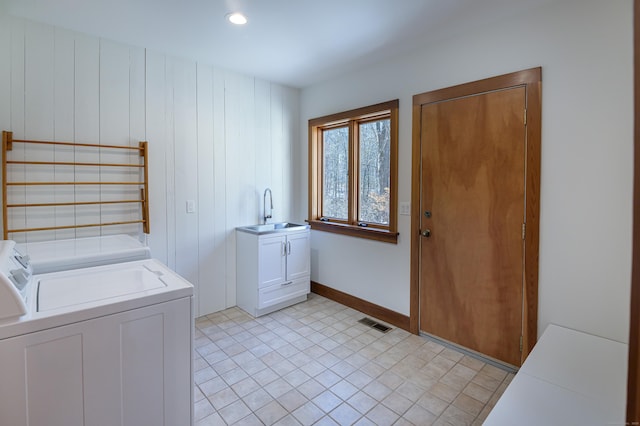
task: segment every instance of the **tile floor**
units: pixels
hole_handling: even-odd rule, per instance
[[[236,307],[196,319],[194,373],[196,385],[194,407],[196,426],[229,425],[480,425],[514,375],[421,337],[393,327],[387,334],[357,322],[364,314],[312,293],[308,301],[256,319]]]

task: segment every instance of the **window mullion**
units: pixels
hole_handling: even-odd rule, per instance
[[[316,192],[315,203],[315,209],[314,214],[316,218],[322,217],[323,207],[323,199],[322,195],[324,190],[324,161],[323,157],[324,147],[324,139],[322,129],[318,127],[315,130],[314,136],[317,142],[315,145],[314,155],[316,156],[314,175]],[[309,167],[314,167],[311,163]]]
[[[359,197],[359,133],[358,129],[359,123],[355,120],[351,120],[349,128],[350,158],[350,177],[349,182],[350,186],[349,203],[349,223],[353,225],[358,225]]]

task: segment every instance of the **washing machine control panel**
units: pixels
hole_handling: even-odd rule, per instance
[[[23,255],[15,249],[15,241],[3,240],[0,243],[0,320],[19,317],[27,313],[27,297],[29,284],[31,283],[32,271],[28,256]]]
[[[13,253],[13,255],[16,261],[25,269],[31,270],[30,258],[29,255],[23,255],[20,253],[14,248]]]
[[[26,299],[25,294],[25,289],[31,278],[32,274],[32,269],[30,264],[28,255],[23,255],[14,248],[9,259],[9,271],[8,277],[18,290],[23,298]]]

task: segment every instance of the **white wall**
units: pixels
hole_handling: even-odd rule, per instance
[[[140,140],[149,141],[151,233],[148,240],[153,256],[166,263],[196,286],[197,310],[200,315],[235,306],[235,226],[258,223],[262,214],[262,191],[271,186],[274,196],[274,220],[289,220],[292,203],[292,152],[299,133],[299,91],[199,63],[11,17],[0,14],[0,118],[0,129],[14,131],[14,138],[44,139],[120,145],[137,145]],[[106,221],[116,213],[106,207],[73,208],[56,208],[55,225]],[[17,171],[32,178],[64,180],[113,179],[98,169],[80,172],[57,166],[35,170]],[[117,229],[105,227],[12,236],[17,239],[30,240],[73,237],[132,231],[131,226]],[[79,190],[61,188],[57,200],[71,201],[80,199],[112,196],[103,189],[95,187]],[[31,153],[41,159],[61,161],[74,158],[73,150],[57,148]],[[41,214],[18,212],[15,218],[32,228],[46,220]],[[24,191],[17,196],[33,201],[44,194]],[[186,200],[195,200],[196,213],[186,214]],[[90,161],[83,152],[76,150],[76,161]],[[126,213],[131,217],[140,215],[134,211]]]
[[[632,0],[558,0],[513,19],[430,45],[426,39],[424,50],[305,89],[301,93],[301,137],[307,141],[307,119],[396,98],[400,98],[399,159],[399,202],[410,201],[411,151],[411,111],[413,95],[466,82],[542,65],[543,79],[541,201],[539,287],[539,332],[543,331],[548,323],[555,323],[625,342],[628,337],[631,248],[632,170]],[[312,235],[312,279],[316,281],[404,314],[409,315],[409,286],[410,222],[408,216],[399,216],[400,243],[392,245],[314,231]],[[307,213],[307,189],[303,181],[297,212],[302,219]],[[299,158],[302,179],[307,180],[307,146],[303,143]]]

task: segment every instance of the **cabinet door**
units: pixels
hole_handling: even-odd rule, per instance
[[[286,278],[286,237],[282,236],[267,236],[259,238],[258,260],[259,266],[258,274],[259,288],[282,283]]]
[[[83,412],[83,333],[76,327],[62,327],[38,333],[7,339],[0,342],[0,425],[63,426],[84,425]]]
[[[287,238],[287,271],[286,280],[294,280],[300,278],[305,277],[310,275],[310,233],[308,232],[289,234]]]
[[[0,425],[61,426],[90,426],[113,425],[131,426],[150,425],[191,425],[193,382],[191,361],[192,351],[192,315],[190,298],[180,299],[11,338],[0,341]]]

